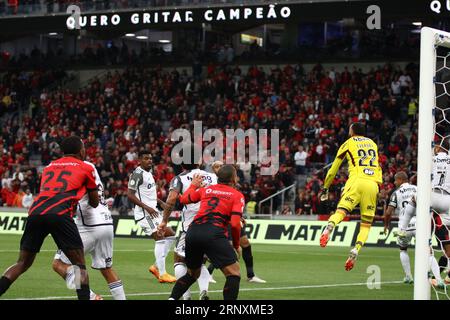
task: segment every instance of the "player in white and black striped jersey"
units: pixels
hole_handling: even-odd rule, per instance
[[[93,167],[100,200],[99,205],[95,208],[89,205],[88,195],[86,193],[78,203],[76,216],[73,218],[76,224],[82,240],[85,254],[90,254],[92,257],[92,268],[99,270],[108,284],[112,296],[114,300],[124,300],[126,299],[122,282],[115,271],[112,267],[113,261],[113,242],[114,234],[113,221],[104,196],[104,187],[97,170],[92,163],[85,161],[85,163]],[[58,250],[54,257],[53,266],[54,271],[66,280],[68,287],[75,289],[75,271],[70,261],[61,250]],[[90,295],[90,300],[102,300],[102,298],[91,290]]]
[[[158,226],[162,220],[162,216],[157,207],[158,202],[157,195],[156,184],[151,171],[152,163],[152,156],[149,151],[141,151],[139,154],[139,165],[130,176],[128,187],[128,199],[135,205],[134,210],[134,216],[135,220],[143,230],[145,234],[151,237],[155,240],[155,249],[154,251],[156,263],[149,267],[149,271],[158,279],[160,283],[175,283],[177,279],[166,271],[166,257],[175,239],[175,232],[169,227],[165,227],[162,235],[158,233]]]
[[[400,260],[405,274],[404,283],[413,284],[413,279],[411,271],[410,260],[407,249],[411,242],[413,236],[415,236],[415,218],[411,219],[410,224],[406,224],[404,209],[411,199],[416,195],[417,187],[409,183],[408,176],[405,172],[401,171],[394,176],[394,182],[396,189],[392,192],[384,215],[385,221],[385,234],[389,226],[389,224],[393,213],[399,217],[399,223],[398,225],[400,230],[404,230],[404,235],[398,236],[397,240],[400,250]]]

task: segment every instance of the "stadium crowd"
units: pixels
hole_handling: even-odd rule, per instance
[[[393,176],[399,169],[410,173],[416,170],[417,141],[416,126],[418,75],[418,66],[411,63],[403,69],[387,64],[365,73],[356,68],[340,72],[324,69],[319,63],[308,73],[300,64],[279,66],[267,71],[263,67],[254,65],[244,72],[239,65],[210,63],[204,72],[193,69],[194,78],[185,70],[164,71],[161,67],[151,68],[128,68],[122,73],[116,72],[108,73],[104,79],[94,79],[89,86],[76,91],[58,88],[50,90],[43,89],[39,81],[47,79],[45,74],[38,76],[38,82],[28,94],[17,89],[18,83],[26,87],[36,81],[36,73],[22,72],[3,76],[0,91],[1,111],[12,113],[11,100],[18,106],[24,93],[29,95],[30,112],[21,113],[20,117],[4,117],[0,140],[1,203],[6,206],[27,206],[30,197],[39,191],[39,165],[45,165],[59,156],[58,141],[71,134],[80,135],[85,141],[88,160],[96,165],[105,183],[105,196],[113,208],[125,215],[130,207],[126,194],[129,174],[138,163],[137,154],[143,148],[152,152],[159,197],[166,199],[170,180],[181,170],[176,166],[171,166],[170,153],[173,144],[170,140],[171,131],[180,127],[192,129],[193,120],[203,120],[203,128],[276,128],[280,129],[280,171],[272,176],[261,175],[260,166],[240,164],[239,172],[241,189],[254,211],[258,209],[254,204],[281,189],[297,182],[294,213],[288,206],[278,209],[281,214],[312,214],[329,213],[335,206],[345,179],[345,170],[341,169],[330,191],[331,195],[328,203],[319,204],[318,195],[326,170],[319,170],[333,160],[339,146],[347,137],[348,125],[355,120],[366,123],[369,135],[378,142],[380,163],[383,167],[384,177],[380,200],[380,208],[393,188]],[[275,198],[275,207],[280,205],[280,198]],[[11,99],[11,92],[15,92],[15,98]]]

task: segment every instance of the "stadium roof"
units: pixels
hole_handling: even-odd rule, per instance
[[[262,1],[246,1],[237,5],[233,0],[218,4],[208,2],[201,6],[189,6],[138,8],[118,10],[107,10],[85,14],[88,18],[95,16],[97,25],[80,28],[105,38],[111,38],[127,32],[133,32],[144,29],[172,30],[177,28],[193,26],[198,27],[205,23],[214,24],[215,28],[221,29],[228,33],[237,32],[267,23],[292,23],[336,21],[347,19],[353,20],[355,25],[365,27],[366,21],[369,16],[367,9],[369,5],[380,5],[383,24],[399,22],[403,20],[418,21],[424,21],[424,26],[429,21],[443,21],[449,12],[434,13],[430,8],[430,2],[426,0],[402,1],[403,0],[389,1],[350,0],[343,1],[339,0],[301,0],[285,1],[281,0],[272,2]],[[5,17],[0,19],[0,37],[4,40],[29,35],[53,32],[73,33],[78,34],[78,30],[74,32],[67,28],[66,23],[69,15],[62,13],[39,15],[20,15],[12,17]],[[182,15],[187,11],[191,11],[195,19],[188,23],[173,23],[173,21],[164,22],[160,19],[147,24],[142,24],[144,13],[151,14],[164,12],[178,12]],[[212,10],[211,16],[217,15],[218,10],[223,9],[226,15],[231,9],[242,10],[246,8],[253,8],[253,14],[247,19],[242,18],[235,21],[215,19],[207,22],[204,17],[207,10]],[[281,18],[279,11],[276,19],[267,18],[267,10],[273,3],[276,8],[288,7],[290,11],[289,17],[285,19]],[[110,22],[112,15],[118,15],[122,18],[120,24],[109,23],[104,27],[98,26],[102,14]],[[263,7],[265,17],[256,17],[256,7]],[[138,14],[140,18],[139,23],[132,23],[132,14]],[[443,12],[445,8],[445,2],[442,7]]]

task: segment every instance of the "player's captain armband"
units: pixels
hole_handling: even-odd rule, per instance
[[[137,189],[142,182],[142,175],[141,173],[133,172],[130,177],[128,185],[128,189],[134,190],[138,190]]]
[[[169,191],[171,190],[175,190],[176,192],[181,193],[182,191],[182,187],[183,185],[179,177],[177,176],[176,176],[170,181]]]
[[[389,205],[390,206],[394,207],[395,209],[397,206],[397,199],[395,191],[390,198]]]

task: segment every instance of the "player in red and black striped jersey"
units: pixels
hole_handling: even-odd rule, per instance
[[[78,202],[84,195],[88,191],[97,190],[97,186],[95,182],[95,172],[93,167],[88,165],[83,161],[73,156],[66,156],[52,162],[43,170],[40,191],[39,195],[34,201],[29,210],[29,215],[33,216],[49,214],[62,215],[66,214],[72,217],[76,210],[76,206]]]
[[[203,188],[199,188],[203,181],[201,175],[194,175],[191,185],[179,199],[182,204],[200,202],[200,208],[188,230],[186,236],[185,260],[188,271],[186,275],[176,281],[170,299],[178,300],[183,294],[199,277],[205,254],[216,268],[221,269],[226,278],[223,294],[225,300],[236,300],[238,295],[240,280],[240,271],[237,251],[239,247],[242,214],[245,204],[243,194],[232,187],[237,183],[237,176],[236,169],[231,165],[225,165],[217,172],[218,184]],[[228,241],[228,232],[227,227],[231,223],[232,245]]]
[[[88,276],[86,271],[82,240],[72,217],[76,211],[76,206],[79,200],[87,193],[89,197],[89,204],[95,208],[99,202],[99,197],[95,180],[94,168],[83,162],[85,155],[85,150],[83,142],[79,137],[72,136],[63,140],[60,146],[64,156],[48,165],[43,171],[39,194],[32,204],[21,241],[19,258],[17,263],[7,269],[0,279],[0,297],[15,280],[31,266],[46,237],[51,234],[58,248],[62,250],[74,266],[78,266],[80,270],[80,287],[77,291],[78,299],[83,300],[89,300],[90,294]]]

